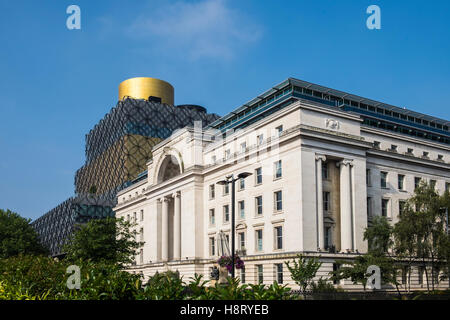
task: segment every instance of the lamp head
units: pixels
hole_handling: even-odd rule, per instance
[[[239,179],[244,179],[249,176],[253,174],[248,172],[242,172],[244,173],[240,173],[238,176]]]

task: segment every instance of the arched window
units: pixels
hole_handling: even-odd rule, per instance
[[[159,170],[158,177],[158,183],[160,183],[168,180],[180,174],[181,174],[181,167],[176,157],[171,155],[167,155],[162,162]]]

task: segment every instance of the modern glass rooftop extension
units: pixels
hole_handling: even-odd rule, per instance
[[[230,129],[243,128],[290,104],[296,100],[303,100],[319,104],[323,106],[359,114],[364,121],[364,125],[433,141],[450,145],[450,122],[445,120],[423,114],[354,95],[293,78],[289,78],[247,103],[212,123],[209,127],[219,129],[224,132]]]

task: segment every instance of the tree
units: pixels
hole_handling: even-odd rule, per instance
[[[449,196],[448,191],[442,195],[438,194],[433,186],[423,182],[415,191],[414,195],[408,201],[398,222],[394,228],[394,234],[395,244],[394,249],[397,255],[410,257],[410,261],[416,260],[420,260],[426,276],[427,282],[427,289],[430,290],[429,286],[430,284],[427,266],[431,265],[431,281],[433,291],[435,283],[439,281],[438,274],[441,269],[447,269],[448,275],[448,262],[449,254],[448,252],[449,236],[446,231],[447,219],[446,213],[449,207]]]
[[[331,279],[337,281],[344,279],[350,279],[353,284],[361,284],[366,292],[367,279],[372,275],[366,272],[369,266],[375,265],[380,268],[381,276],[381,282],[393,284],[397,287],[397,283],[396,278],[397,274],[395,265],[393,259],[391,258],[380,255],[376,256],[369,253],[367,254],[357,256],[353,261],[337,260],[336,263],[341,266],[336,270],[329,273],[332,275]]]
[[[386,217],[378,216],[373,219],[372,225],[365,230],[364,235],[364,240],[368,240],[369,246],[369,253],[378,256],[382,256],[388,253],[392,247],[393,243],[392,238],[393,228],[389,222]]]
[[[96,262],[117,264],[121,266],[132,263],[138,250],[144,243],[136,241],[137,232],[131,229],[136,225],[126,221],[122,218],[118,219],[114,218],[105,218],[92,220],[85,224],[79,226],[65,247],[66,256],[69,260],[76,261],[80,260]]]
[[[9,210],[4,210],[0,209],[0,258],[4,259],[21,254],[27,254],[34,255],[45,254],[47,253],[43,246],[39,243],[38,235],[30,224],[31,219],[25,219],[18,214]]]
[[[291,274],[291,277],[300,288],[301,294],[305,295],[313,280],[322,264],[316,257],[311,258],[307,258],[300,254],[296,257],[298,257],[298,263],[294,258],[292,268],[289,261],[285,262],[286,265]]]
[[[341,266],[336,270],[330,273],[333,280],[350,279],[353,284],[361,284],[365,292],[367,284],[367,280],[370,275],[367,271],[369,266],[375,265],[380,268],[382,284],[393,284],[399,293],[397,278],[397,274],[399,267],[395,260],[391,255],[393,244],[392,236],[393,232],[393,228],[385,217],[378,216],[373,219],[372,224],[364,231],[364,240],[367,240],[369,244],[369,249],[367,254],[358,256],[352,261],[342,260],[335,262]]]
[[[368,256],[367,263],[373,263],[374,259],[383,266],[378,265],[382,273],[382,280],[387,284],[393,284],[396,288],[398,293],[400,294],[399,285],[398,281],[396,280],[398,271],[401,267],[400,266],[392,255],[394,242],[393,239],[393,235],[394,229],[389,222],[386,217],[380,216],[376,216],[373,220],[371,225],[364,231],[364,240],[367,240],[369,244]],[[366,270],[371,264],[366,264]],[[365,280],[361,279],[361,283]]]

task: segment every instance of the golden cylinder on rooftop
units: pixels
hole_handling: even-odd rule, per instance
[[[127,96],[132,98],[139,99],[147,99],[151,96],[161,98],[162,103],[170,104],[174,105],[174,90],[173,86],[169,83],[165,81],[153,78],[145,77],[137,77],[135,78],[131,78],[124,81],[119,85],[119,100],[123,100]]]

